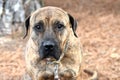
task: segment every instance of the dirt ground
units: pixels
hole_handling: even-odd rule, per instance
[[[96,70],[97,71],[99,76],[99,80],[120,80],[120,0],[45,0],[45,5],[48,6],[55,6],[60,7],[62,8],[75,17],[78,22],[78,26],[77,33],[79,36],[81,43],[83,46],[83,57],[84,55],[83,62],[83,69],[89,69],[94,71]],[[17,38],[13,39],[9,36],[5,37],[0,37],[0,80],[19,80],[23,79],[21,77],[25,72],[25,67],[24,56],[23,58],[24,52],[26,39],[24,40],[21,38]],[[82,80],[87,80],[88,77],[87,74],[83,73],[81,79]]]

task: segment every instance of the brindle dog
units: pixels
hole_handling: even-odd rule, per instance
[[[59,8],[55,7],[52,7],[48,6],[50,7],[45,7],[41,8],[34,12],[26,19],[25,23],[26,29],[26,33],[25,38],[29,33],[29,37],[28,42],[26,47],[25,56],[26,66],[27,74],[28,74],[30,79],[35,80],[55,80],[53,79],[60,80],[77,80],[78,75],[79,75],[81,63],[82,56],[80,44],[79,42],[80,42],[75,31],[76,31],[77,26],[77,22],[76,21],[70,14],[63,10]]]

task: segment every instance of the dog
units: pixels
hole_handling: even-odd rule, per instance
[[[81,69],[80,70],[82,59],[82,51],[79,38],[78,37],[76,33],[77,25],[77,23],[75,19],[68,13],[62,9],[57,7],[47,6],[49,7],[44,7],[37,10],[30,15],[25,21],[26,32],[25,37],[29,35],[28,40],[26,47],[25,53],[26,71],[26,75],[27,73],[28,77],[26,77],[26,80],[32,79],[30,80],[77,80],[77,78],[79,74]]]

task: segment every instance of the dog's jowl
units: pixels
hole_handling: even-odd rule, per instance
[[[52,7],[48,6],[50,7],[44,7],[39,9],[34,12],[29,16],[28,17],[25,22],[26,31],[25,38],[28,34],[29,36],[25,53],[26,69],[26,73],[29,77],[28,79],[26,76],[26,80],[32,79],[33,80],[55,80],[53,79],[62,80],[77,80],[78,74],[79,76],[81,61],[81,49],[79,43],[80,42],[75,31],[76,31],[77,27],[77,23],[75,19],[68,13],[61,9],[56,7]]]

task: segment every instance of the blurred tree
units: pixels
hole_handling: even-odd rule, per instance
[[[42,7],[44,6],[44,1],[42,0],[38,0]]]
[[[35,10],[41,7],[42,7],[40,3],[36,0],[24,0],[25,15],[26,17],[30,15],[30,13],[34,12]]]
[[[25,17],[29,16],[31,13],[32,12],[39,8],[43,6],[43,0],[0,0],[0,36],[2,33],[2,36],[4,31],[4,34],[13,34],[18,30],[20,29],[18,28],[22,29],[19,27],[23,27],[23,22],[24,24]]]
[[[1,10],[2,8],[1,12],[0,17],[1,15],[1,22],[3,22],[5,26],[3,27],[2,26],[4,25],[0,24],[0,28],[1,27],[3,28],[1,28],[4,33],[7,34],[11,34],[12,32],[12,28],[15,28],[12,26],[16,23],[23,23],[25,18],[24,14],[25,14],[22,2],[22,0],[1,0],[1,5],[3,6],[0,6]]]

